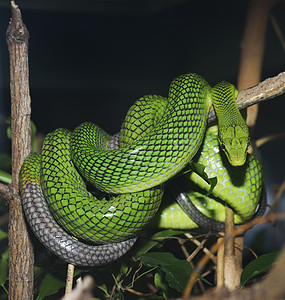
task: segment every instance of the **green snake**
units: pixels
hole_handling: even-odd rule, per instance
[[[196,74],[185,74],[174,79],[170,86],[168,98],[153,95],[141,97],[129,110],[121,128],[120,134],[112,137],[95,124],[89,122],[81,124],[72,132],[65,129],[58,129],[46,136],[40,153],[33,153],[25,161],[20,172],[20,191],[26,217],[37,237],[51,251],[68,262],[77,265],[99,265],[110,262],[120,257],[134,244],[137,234],[154,217],[160,206],[165,186],[169,185],[185,212],[173,205],[163,210],[159,223],[161,227],[195,228],[201,215],[195,207],[199,208],[206,216],[202,218],[201,225],[213,218],[219,222],[223,220],[223,210],[225,203],[233,208],[236,214],[235,220],[238,224],[252,217],[255,213],[261,197],[262,187],[262,168],[258,161],[247,153],[249,142],[249,131],[235,103],[237,92],[234,86],[226,82],[220,82],[212,88],[203,78]],[[212,199],[208,200],[206,193],[191,192],[188,182],[194,181],[200,190],[209,190],[209,184],[194,171],[189,171],[189,163],[194,159],[203,164],[210,163],[205,170],[209,177],[218,177],[218,183],[212,191]],[[203,142],[207,126],[207,115],[213,103],[218,119],[218,133],[208,132]],[[176,178],[187,169],[188,171],[183,177],[182,183],[175,184]],[[230,163],[226,162],[219,151],[220,147]],[[174,215],[174,210],[179,212],[181,223]],[[203,143],[203,152],[198,151]],[[214,167],[216,156],[219,162]],[[170,215],[175,219],[176,223],[171,220]]]

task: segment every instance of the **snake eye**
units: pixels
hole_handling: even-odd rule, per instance
[[[222,150],[225,151],[226,149],[225,144],[223,143],[220,144]]]
[[[247,143],[247,150],[250,146],[250,140],[248,140]]]

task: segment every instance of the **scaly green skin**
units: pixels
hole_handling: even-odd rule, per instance
[[[75,168],[70,156],[69,131],[62,129],[58,129],[46,137],[43,144],[41,155],[42,159],[41,166],[41,185],[50,210],[57,221],[65,230],[77,237],[93,243],[101,244],[111,242],[124,240],[129,237],[133,236],[145,226],[152,218],[159,208],[163,192],[159,186],[151,189],[131,194],[126,194],[109,197],[109,200],[104,197],[100,199],[96,198],[86,189],[84,181]],[[101,138],[94,139],[98,142],[97,148],[106,150],[108,137],[100,128]]]
[[[213,101],[218,116],[220,129],[219,140],[232,165],[239,165],[245,162],[248,138],[248,131],[244,130],[244,121],[237,110],[235,102],[236,92],[235,88],[230,84],[223,82],[211,88],[203,78],[195,74],[188,74],[177,77],[171,84],[168,99],[158,96],[147,96],[140,99],[130,110],[122,126],[120,136],[121,149],[106,151],[110,136],[95,124],[89,123],[82,124],[71,133],[63,129],[57,130],[45,138],[41,155],[41,185],[50,209],[58,223],[66,230],[76,237],[84,239],[90,242],[105,243],[124,240],[136,234],[153,216],[159,207],[163,193],[163,184],[181,171],[194,157],[202,143],[206,129],[208,112]],[[74,168],[74,164],[87,181],[96,187],[96,193],[111,193],[118,194],[99,200],[86,190],[84,181]],[[243,198],[251,205],[252,211],[245,207],[241,214],[246,218],[254,213],[255,208],[260,196],[257,192],[255,200]],[[21,173],[22,190],[26,189],[24,181],[30,176],[28,171]],[[238,193],[246,195],[248,191],[247,187],[239,189]],[[210,142],[209,147],[215,145]],[[261,185],[259,181],[258,192]]]
[[[58,223],[74,236],[96,243],[103,243],[113,241],[120,241],[134,235],[146,225],[159,208],[163,191],[159,186],[167,179],[165,171],[170,175],[182,169],[189,160],[189,155],[194,156],[203,139],[203,132],[206,126],[207,113],[210,107],[209,94],[210,88],[204,79],[192,74],[187,76],[179,77],[172,85],[171,95],[175,93],[175,86],[179,91],[180,99],[167,102],[165,98],[152,96],[142,98],[128,114],[121,130],[121,144],[127,146],[118,150],[106,151],[107,146],[110,136],[95,124],[89,123],[84,123],[71,134],[71,142],[69,146],[68,132],[59,129],[46,137],[42,150],[42,169],[41,184],[50,209]],[[92,195],[84,189],[84,183],[73,167],[69,152],[76,153],[80,151],[80,145],[84,147],[85,152],[78,159],[87,159],[77,166],[82,173],[92,173],[95,163],[99,169],[95,178],[99,177],[105,171],[104,179],[108,180],[107,173],[112,181],[120,176],[120,183],[124,189],[124,180],[131,180],[134,184],[123,194],[119,194],[110,201],[93,199]],[[194,112],[193,107],[203,111],[202,115],[192,120],[190,111]],[[181,141],[180,134],[185,136],[180,154],[178,145]],[[190,91],[195,92],[200,96],[198,100],[190,97]],[[137,187],[147,179],[147,189]],[[160,170],[159,177],[153,177],[156,168]],[[141,110],[141,102],[145,102],[145,110]],[[139,142],[134,142],[138,135],[142,136]],[[164,137],[161,141],[157,138],[157,134]],[[200,124],[199,131],[196,130],[195,124]],[[131,123],[134,128],[127,128]],[[182,90],[180,84],[185,84]],[[178,108],[184,108],[182,113]],[[84,135],[78,132],[84,130]],[[104,192],[111,192],[107,188]],[[174,150],[168,153],[167,149]],[[149,121],[145,121],[147,115]]]
[[[187,74],[177,77],[171,84],[166,111],[150,133],[132,144],[128,147],[106,152],[94,149],[89,134],[92,134],[93,129],[96,130],[96,125],[89,123],[84,123],[73,131],[71,139],[72,158],[80,172],[92,185],[101,190],[111,193],[130,193],[148,189],[158,185],[166,181],[180,172],[193,157],[201,145],[206,127],[208,111],[211,105],[210,92],[210,87],[206,81],[201,77],[195,74]]]
[[[217,126],[213,126],[207,130],[202,148],[198,155],[193,160],[205,166],[205,172],[209,178],[217,177],[217,183],[210,196],[206,195],[210,188],[209,184],[195,172],[191,172],[176,180],[182,191],[186,192],[194,205],[199,211],[208,217],[216,221],[225,222],[225,204],[232,208],[235,213],[234,217],[236,225],[242,223],[250,219],[257,208],[262,193],[263,175],[262,166],[254,156],[248,154],[246,162],[243,166],[237,167],[233,167],[225,159],[220,149],[217,137]],[[186,229],[200,226],[193,220],[175,203],[171,203],[164,207],[159,215],[158,226],[162,228],[170,228]]]
[[[224,210],[225,209],[223,204],[226,203],[235,211],[235,223],[241,223],[252,217],[252,213],[256,208],[258,204],[262,190],[263,184],[263,173],[261,164],[253,156],[248,154],[244,165],[237,167],[231,165],[222,157],[222,153],[218,152],[219,146],[217,139],[217,130],[216,126],[207,133],[203,148],[197,162],[206,166],[205,171],[209,178],[217,177],[218,181],[211,194],[212,198],[221,199],[225,202],[223,203],[215,201],[207,203],[207,207],[198,201],[193,200],[194,204],[201,211],[207,215],[207,210],[210,218],[211,216],[211,212],[219,212],[217,216],[213,218],[223,222],[224,222],[225,215]],[[206,191],[209,191],[208,185],[203,179],[192,172],[188,175],[190,180],[194,182],[199,187]]]

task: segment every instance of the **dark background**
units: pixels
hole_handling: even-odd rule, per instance
[[[30,81],[32,104],[32,117],[39,133],[44,134],[59,127],[73,128],[84,121],[93,121],[110,133],[117,132],[128,108],[135,100],[146,94],[159,94],[167,96],[170,81],[177,75],[188,72],[195,72],[201,75],[212,85],[221,80],[227,80],[235,84],[240,60],[241,44],[248,5],[248,1],[178,0],[113,0],[106,1],[88,0],[83,1],[67,0],[20,0],[16,2],[21,9],[24,21],[30,33],[29,50]],[[0,0],[0,151],[9,151],[9,143],[6,137],[6,121],[9,116],[9,60],[5,37],[10,15],[9,1]],[[284,179],[284,160],[285,139],[279,139],[265,145],[260,149],[265,170],[265,176],[269,200],[277,187]],[[261,105],[255,133],[255,138],[278,132],[284,131],[284,96]],[[266,35],[262,79],[276,75],[284,70],[285,62],[285,53],[269,20]],[[272,13],[285,36],[285,2],[281,1],[273,8]],[[279,247],[279,239],[275,247]]]

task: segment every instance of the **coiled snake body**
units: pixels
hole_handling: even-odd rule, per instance
[[[209,109],[213,103],[220,123],[218,136],[209,135],[204,144],[208,150],[203,152],[199,159],[204,164],[207,159],[211,166],[206,169],[210,177],[218,176],[218,183],[213,191],[214,200],[206,200],[205,195],[199,196],[195,193],[192,202],[211,218],[221,221],[220,212],[225,202],[235,210],[237,224],[253,216],[259,203],[262,187],[262,170],[260,164],[252,157],[247,158],[246,154],[249,142],[248,129],[237,108],[235,101],[237,93],[234,87],[228,83],[222,82],[211,88],[203,78],[196,74],[187,74],[177,77],[171,84],[168,99],[158,96],[146,96],[138,100],[130,109],[121,128],[118,147],[116,138],[109,135],[93,123],[84,123],[71,132],[65,129],[59,129],[47,135],[43,144],[41,154],[31,154],[24,162],[20,176],[20,191],[27,219],[36,235],[47,248],[68,262],[77,265],[98,265],[110,262],[123,255],[135,242],[137,233],[149,222],[159,209],[165,184],[185,168],[197,153],[203,141],[206,130]],[[181,214],[181,227],[187,228],[196,227],[195,218],[196,211],[190,213],[191,218],[186,215],[189,211],[188,200],[183,198],[184,193],[174,186],[173,191],[186,212]],[[229,161],[240,173],[237,177],[242,179],[229,180],[235,172],[226,168],[219,157],[221,167],[215,169],[214,162],[217,153],[219,155],[218,140]],[[163,212],[160,223],[162,227],[169,226],[180,227],[169,219],[169,212],[175,211],[171,207]],[[207,183],[194,172],[190,172],[187,176],[201,187],[208,189]],[[182,225],[182,219],[188,218],[186,226]],[[88,190],[85,185],[95,187]],[[205,154],[210,149],[211,155]]]

